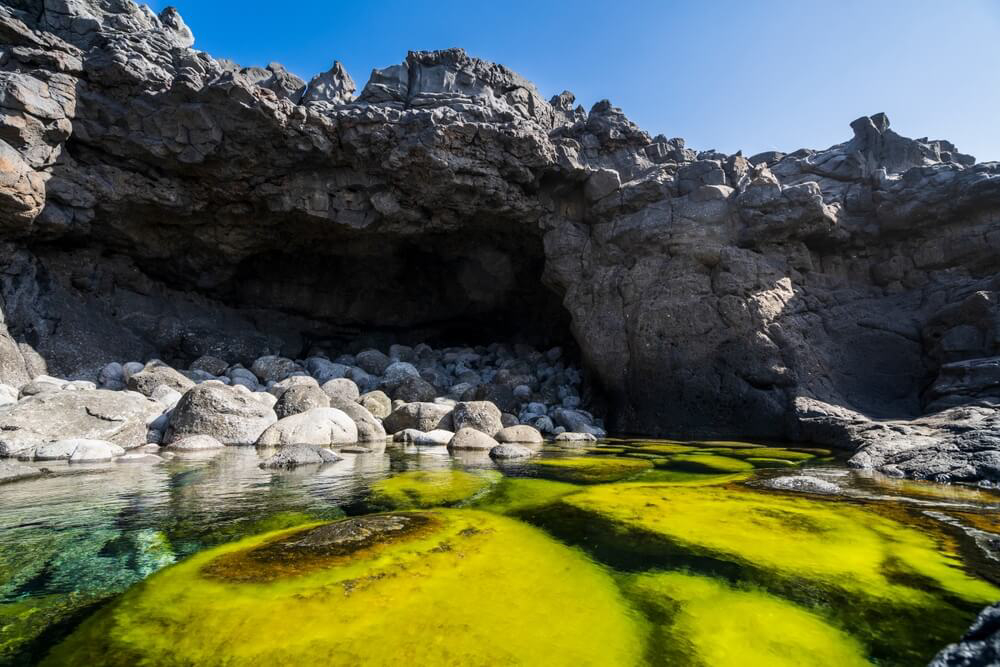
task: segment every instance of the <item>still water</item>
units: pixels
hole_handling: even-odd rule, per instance
[[[48,477],[0,486],[0,664],[203,665],[421,664],[426,665],[920,665],[961,634],[980,608],[1000,598],[1000,493],[981,489],[896,480],[848,470],[823,450],[774,448],[733,443],[610,440],[574,451],[548,446],[530,461],[495,464],[483,455],[450,456],[446,449],[389,445],[383,454],[348,455],[338,463],[286,471],[264,471],[253,448],[230,448],[206,458],[175,458],[164,463],[58,467]],[[840,493],[827,495],[772,490],[767,479],[802,472],[836,483]]]

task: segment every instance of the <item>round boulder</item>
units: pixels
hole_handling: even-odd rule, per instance
[[[492,436],[499,432],[503,427],[501,412],[496,405],[488,401],[471,401],[457,403],[452,414],[454,429],[458,431],[466,427],[474,428]]]
[[[406,403],[393,410],[393,412],[382,421],[386,432],[391,434],[409,428],[413,428],[425,432],[437,429],[452,430],[452,422],[451,415],[453,407],[429,402]]]
[[[358,439],[358,430],[353,420],[344,412],[335,408],[319,407],[281,419],[270,426],[261,434],[256,443],[260,447],[280,447],[292,445],[305,445],[324,446],[355,443]]]
[[[457,430],[448,444],[448,449],[465,450],[473,450],[490,451],[499,444],[491,437],[485,433],[477,429],[470,427],[465,427]]]
[[[544,440],[540,432],[536,429],[527,425],[516,425],[506,427],[502,429],[496,434],[495,439],[501,443],[516,443],[541,444]]]
[[[253,445],[267,428],[278,420],[273,409],[255,398],[251,392],[211,381],[199,385],[189,390],[176,405],[171,414],[164,441],[169,444],[191,435],[209,435],[226,445]]]
[[[332,399],[342,399],[352,401],[356,401],[360,396],[358,385],[352,380],[345,378],[336,378],[328,381],[322,385],[322,390]]]
[[[359,397],[358,402],[370,412],[376,418],[383,419],[391,413],[392,409],[392,402],[388,395],[378,389],[364,394]]]
[[[429,402],[434,400],[438,393],[435,387],[429,382],[419,377],[415,378],[406,378],[393,392],[393,398],[402,400],[408,403],[413,402]]]
[[[266,355],[255,360],[250,369],[253,373],[262,382],[278,382],[295,373],[305,371],[302,367],[292,360],[287,358],[275,355]]]
[[[145,365],[141,371],[128,376],[126,383],[128,389],[139,392],[146,396],[150,396],[157,387],[165,385],[181,393],[185,392],[196,383],[168,365],[158,360],[152,360]]]
[[[330,406],[330,398],[314,381],[310,384],[298,384],[285,389],[281,394],[274,406],[274,410],[278,419],[301,413],[313,408]]]

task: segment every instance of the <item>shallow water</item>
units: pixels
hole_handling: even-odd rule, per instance
[[[497,465],[481,454],[449,455],[445,448],[388,447],[384,454],[349,455],[335,465],[266,472],[253,448],[229,448],[209,458],[177,459],[161,464],[51,465],[51,476],[0,486],[0,664],[223,664],[273,664],[276,654],[284,664],[390,664],[408,656],[413,664],[923,665],[942,645],[956,639],[982,606],[1000,598],[1000,494],[988,490],[895,480],[848,470],[821,450],[746,447],[739,444],[617,440],[571,451],[547,446],[535,460]],[[378,512],[415,510],[438,527],[412,544],[389,545],[384,555],[269,565],[264,577],[246,581],[247,568],[218,565],[323,521]],[[844,492],[834,497],[767,491],[761,480],[801,470],[836,482]],[[282,617],[295,638],[257,625]],[[209,576],[214,570],[244,573],[221,583]],[[317,616],[330,623],[310,627]]]

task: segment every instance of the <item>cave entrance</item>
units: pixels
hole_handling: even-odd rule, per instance
[[[349,352],[365,347],[385,348],[392,343],[411,345],[425,343],[434,347],[487,344],[496,342],[529,344],[541,350],[558,345],[575,357],[576,346],[570,331],[570,318],[561,301],[561,296],[541,282],[545,258],[538,234],[502,234],[480,229],[463,228],[454,232],[391,237],[371,235],[316,242],[309,247],[277,255],[270,253],[248,258],[238,267],[225,301],[243,307],[281,311],[303,319],[304,355],[313,346],[333,352]]]

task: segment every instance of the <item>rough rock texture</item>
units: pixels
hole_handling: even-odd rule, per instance
[[[960,641],[945,648],[930,662],[929,667],[988,667],[1000,664],[1000,602],[983,610]]]
[[[367,330],[406,331],[415,338],[472,336],[574,338],[591,381],[605,398],[609,429],[635,433],[815,440],[809,419],[819,404],[832,420],[840,409],[872,419],[911,420],[926,411],[975,402],[995,406],[996,392],[969,360],[1000,356],[1000,163],[976,163],[947,141],[901,137],[883,113],[854,120],[850,140],[827,149],[743,156],[688,149],[682,140],[648,136],[606,100],[584,111],[567,91],[546,102],[532,84],[506,68],[458,51],[410,52],[402,63],[375,72],[354,100],[352,80],[339,64],[306,84],[279,65],[247,69],[192,49],[193,37],[174,9],[157,15],[129,0],[16,1],[0,7],[0,262],[0,381],[19,387],[41,373],[93,380],[106,363],[125,358],[189,362],[205,354],[248,364],[260,355],[303,356],[305,341],[348,337]],[[492,384],[467,389],[512,413],[515,386]]]
[[[194,387],[185,394],[171,413],[163,442],[168,444],[191,435],[210,435],[225,445],[254,445],[264,430],[277,421],[275,410],[255,399],[252,394],[219,383],[209,382]]]
[[[260,468],[271,469],[291,469],[303,465],[310,465],[332,463],[342,460],[339,455],[327,448],[320,448],[303,445],[293,445],[282,449],[259,464]]]
[[[0,458],[25,454],[38,445],[71,438],[104,440],[127,449],[147,444],[147,423],[162,412],[163,406],[135,392],[92,390],[88,391],[61,391],[47,392],[23,399],[0,415]]]
[[[443,404],[418,402],[405,404],[396,409],[387,417],[383,421],[383,425],[387,433],[391,434],[410,428],[425,432],[431,431],[436,429],[451,430],[453,424],[451,416],[453,408]]]
[[[283,418],[270,426],[261,434],[256,443],[258,447],[281,447],[293,445],[325,446],[351,444],[358,441],[358,430],[353,420],[344,412],[335,408],[319,407]]]

